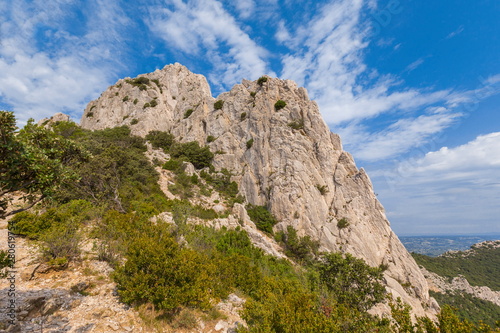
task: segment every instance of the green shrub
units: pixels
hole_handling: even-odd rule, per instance
[[[157,99],[154,99],[149,102],[151,108],[152,107],[156,107],[158,104]]]
[[[122,102],[127,102],[129,100],[129,96],[125,96],[122,100]]]
[[[187,109],[184,114],[184,119],[186,119],[192,114],[194,110],[192,109]]]
[[[173,310],[181,306],[192,306],[206,309],[210,309],[210,301],[213,296],[212,280],[215,275],[216,267],[210,264],[203,255],[187,248],[181,249],[170,235],[164,232],[158,232],[157,235],[140,236],[130,247],[126,255],[126,263],[117,269],[114,275],[120,297],[123,302],[136,305],[151,303],[158,309],[167,310]]]
[[[319,272],[320,281],[325,284],[328,290],[336,296],[338,301],[360,311],[366,311],[377,303],[384,300],[386,293],[385,287],[382,285],[383,271],[380,267],[370,267],[361,259],[356,258],[349,254],[329,253],[322,256],[317,268]]]
[[[175,171],[180,170],[181,167],[183,162],[179,159],[171,158],[171,159],[164,163],[163,168],[164,169],[172,171]]]
[[[278,111],[282,109],[286,106],[286,102],[282,100],[278,100],[275,104],[274,106],[276,111]]]
[[[208,135],[206,141],[209,143],[214,142],[216,139],[217,138],[211,135]]]
[[[299,237],[296,230],[291,226],[287,226],[287,233],[280,232],[276,235],[275,239],[284,246],[286,255],[297,260],[302,263],[311,263],[312,261],[318,253],[318,250],[320,245],[318,241],[313,241],[309,236]]]
[[[151,106],[149,102],[148,102],[143,105],[143,109],[145,109]]]
[[[240,114],[240,121],[242,121],[246,119],[247,118],[247,114],[248,113],[244,112]]]
[[[162,131],[150,131],[146,136],[145,138],[151,143],[154,148],[160,148],[164,150],[166,152],[168,152],[170,148],[175,141],[174,137],[171,133]]]
[[[268,81],[268,78],[264,76],[261,76],[257,81],[257,82],[260,86],[264,85],[262,84]]]
[[[348,227],[350,224],[346,218],[344,218],[340,219],[337,223],[337,227],[340,229],[342,229]]]
[[[288,126],[295,130],[299,130],[304,129],[304,121],[302,118],[298,120],[293,120],[292,122],[288,123]]]
[[[138,102],[138,99],[136,99],[138,98],[134,99],[133,103],[135,106]]]
[[[4,250],[0,250],[0,279],[6,277],[8,273],[7,272],[6,268],[11,267],[13,268],[14,260],[10,257],[8,252]]]
[[[95,114],[91,111],[87,113],[86,117],[88,118],[92,118],[94,115]]]
[[[316,184],[315,186],[322,195],[326,195],[324,194],[328,193],[328,186],[326,185],[322,185]]]
[[[254,140],[252,137],[251,139],[246,142],[246,146],[248,150],[249,149],[253,146]]]
[[[250,96],[254,98],[255,98],[256,94],[256,93],[257,92],[254,91],[250,92]]]
[[[139,120],[135,118],[133,120],[132,118],[131,125],[135,125],[139,123]]]
[[[248,204],[246,208],[248,214],[250,218],[255,224],[258,229],[273,235],[273,226],[278,222],[265,206],[261,206]]]
[[[185,143],[176,143],[171,146],[170,151],[170,155],[175,158],[182,158],[188,161],[193,164],[195,168],[200,169],[209,166],[214,156],[214,155],[207,146],[203,147],[200,147],[199,143],[195,141]]]
[[[222,109],[224,102],[223,100],[219,100],[215,102],[214,105],[214,110],[218,110]]]

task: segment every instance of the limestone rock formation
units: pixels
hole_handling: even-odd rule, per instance
[[[347,252],[365,260],[370,266],[387,265],[385,277],[388,290],[411,305],[417,315],[433,315],[435,308],[428,294],[428,285],[418,266],[391,229],[383,208],[373,191],[371,182],[365,171],[357,168],[351,155],[343,150],[339,136],[331,132],[321,116],[317,104],[309,99],[307,91],[292,81],[268,78],[258,81],[244,81],[216,98],[212,97],[208,83],[203,76],[191,73],[187,68],[178,63],[134,79],[123,79],[107,89],[98,99],[89,103],[82,117],[81,126],[93,130],[129,124],[134,134],[144,136],[151,130],[169,131],[183,142],[196,140],[201,144],[210,146],[211,151],[218,152],[214,160],[214,167],[231,170],[242,194],[250,204],[266,205],[280,222],[274,230],[283,230],[290,225],[298,230],[299,235],[308,235],[321,242],[322,250]],[[274,106],[279,99],[287,104],[281,108]],[[208,136],[214,137],[207,141]]]

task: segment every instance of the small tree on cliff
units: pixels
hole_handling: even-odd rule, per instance
[[[50,130],[35,124],[33,119],[30,119],[24,128],[18,132],[13,112],[5,111],[0,111],[0,219],[28,209],[44,199],[51,196],[61,183],[76,180],[76,176],[67,166],[84,160],[88,157],[86,152],[76,144],[56,134]],[[12,198],[12,194],[21,192],[25,205],[9,209],[8,205]]]

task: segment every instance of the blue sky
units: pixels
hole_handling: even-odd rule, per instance
[[[18,0],[0,1],[0,109],[14,110],[21,124],[31,117],[40,119],[62,111],[79,120],[85,105],[120,78],[136,76],[178,62],[207,77],[215,96],[244,79],[255,79],[264,74],[293,80],[308,89],[310,97],[316,100],[326,121],[334,132],[341,134],[345,149],[353,154],[359,166],[367,170],[395,231],[400,235],[500,233],[500,23],[500,2],[493,0],[418,1],[412,0],[336,0],[332,1],[258,0],[233,1],[225,0],[149,0],[135,1]]]

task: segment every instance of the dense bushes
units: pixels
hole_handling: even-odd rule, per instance
[[[200,147],[199,143],[195,141],[184,143],[176,143],[171,146],[169,151],[171,156],[175,158],[180,158],[185,160],[191,163],[198,169],[204,168],[209,166],[214,156],[214,155],[207,146],[203,147]]]
[[[247,211],[250,218],[255,224],[258,229],[273,235],[273,226],[278,222],[275,218],[269,211],[265,206],[260,206],[248,204],[247,207]]]
[[[412,254],[417,263],[423,266],[427,269],[444,277],[452,278],[462,274],[468,280],[471,285],[480,286],[487,286],[496,291],[500,291],[500,281],[496,277],[500,275],[500,247],[492,248],[481,247],[473,250],[473,252],[467,255],[463,252],[457,252],[450,255],[445,255],[437,257],[431,257],[419,254],[413,253]]]

